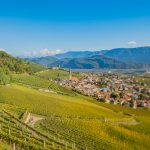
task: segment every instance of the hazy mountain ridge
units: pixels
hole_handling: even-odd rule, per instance
[[[74,51],[66,52],[62,54],[58,54],[53,56],[50,56],[38,58],[26,59],[29,61],[35,62],[43,65],[51,67],[54,66],[61,65],[61,67],[70,68],[86,69],[97,68],[111,68],[120,69],[132,68],[134,69],[139,68],[143,68],[145,64],[150,64],[150,47],[138,47],[136,48],[118,48],[110,50],[94,51]]]
[[[46,56],[46,57],[32,58],[25,58],[25,60],[33,62],[46,66],[48,66],[52,63],[58,60],[56,57],[50,56]]]
[[[68,58],[84,58],[91,57],[95,55],[102,55],[100,54],[107,56],[112,57],[118,60],[123,61],[133,62],[137,63],[150,64],[150,46],[146,47],[142,47],[130,48],[117,48],[110,50],[93,51],[72,51],[61,54],[58,54],[53,57],[55,57],[59,59]]]
[[[57,54],[53,56],[57,58],[59,59],[70,58],[85,58],[90,57],[96,55],[104,54],[107,50],[103,50],[99,51],[71,51],[61,54]]]
[[[129,64],[116,60],[117,59],[107,57],[103,55],[96,55],[91,57],[85,58],[75,58],[71,59],[69,58],[61,59],[51,64],[50,67],[57,66],[59,65],[64,68],[68,68],[81,69],[91,69],[95,68],[96,69],[103,68],[107,68],[124,69],[133,68],[138,68],[139,66],[137,67],[137,65]]]
[[[150,64],[150,47],[138,47],[136,48],[118,48],[107,51],[104,55],[107,56],[113,57],[117,59],[117,60],[124,61],[140,63],[146,64]]]

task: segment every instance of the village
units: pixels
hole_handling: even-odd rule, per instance
[[[67,79],[61,79],[55,80],[55,84],[56,83],[64,87],[66,87],[84,95],[93,97],[98,101],[112,104],[116,105],[119,104],[119,105],[131,107],[135,109],[138,107],[142,107],[149,108],[150,106],[150,90],[149,85],[145,84],[146,83],[141,83],[134,78],[136,77],[123,74],[114,74],[109,72],[107,73],[102,73],[98,74],[92,73],[80,73],[82,78],[78,79],[77,77],[72,76],[72,73],[70,69],[69,74],[69,78]]]

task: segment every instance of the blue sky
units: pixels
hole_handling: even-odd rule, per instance
[[[0,49],[4,49],[14,55],[33,55],[37,56],[42,55],[49,55],[62,52],[62,51],[77,50],[96,50],[109,49],[119,47],[129,47],[150,45],[150,0],[12,0],[0,0]]]

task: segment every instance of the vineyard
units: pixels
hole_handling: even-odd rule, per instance
[[[62,79],[66,79],[69,78],[69,72],[68,71],[53,69],[55,70],[52,69],[48,69],[50,70],[43,71],[36,73],[37,76],[41,76],[39,77],[50,79],[48,78],[53,79],[59,78],[58,77]]]
[[[59,70],[55,69],[57,70],[53,69],[48,69],[50,70],[47,70],[39,72],[36,73],[37,76],[48,79],[58,79],[56,78],[65,79],[69,79],[69,71],[58,69]],[[80,74],[78,73],[74,73],[73,71],[72,75],[76,77],[80,78]]]
[[[148,150],[150,141],[150,132],[149,128],[150,122],[150,115],[149,110],[142,110],[144,109],[134,110],[129,108],[101,103],[95,101],[90,98],[78,95],[74,96],[64,95],[54,93],[50,93],[42,92],[31,87],[27,87],[23,85],[13,84],[9,86],[0,86],[0,101],[1,115],[1,135],[6,147],[11,145],[12,148],[15,142],[16,149],[22,147],[25,149],[66,149],[67,144],[67,149],[100,150],[98,149],[114,150],[118,149],[119,150],[125,149],[132,150],[137,149]],[[21,114],[27,110],[34,114],[41,115],[44,119],[36,123],[33,128],[23,123],[18,119]]]
[[[36,150],[40,150],[47,149],[47,150],[52,149],[56,150],[63,149],[76,149],[74,145],[67,142],[59,138],[57,134],[49,136],[45,135],[34,129],[26,124],[22,122],[17,118],[10,113],[5,110],[2,110],[0,113],[0,135],[1,141],[3,141],[8,144],[9,144],[9,148],[14,149],[22,149],[32,150],[32,149]],[[5,146],[1,147],[4,148],[4,147]]]
[[[47,89],[51,90],[60,94],[74,96],[77,94],[71,90],[67,89],[62,87],[57,84],[53,83],[55,82],[50,81],[46,78],[42,78],[34,75],[22,74],[13,74],[12,77],[13,82],[19,84],[17,83],[21,84],[26,85],[33,88],[41,90],[40,89],[46,90]]]

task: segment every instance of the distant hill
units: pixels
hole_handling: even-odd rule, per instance
[[[33,62],[46,66],[48,66],[52,63],[58,60],[57,58],[50,56],[45,56],[47,57],[32,58],[25,58],[25,60],[32,62]]]
[[[136,48],[121,48],[113,49],[108,51],[103,55],[107,56],[112,57],[118,60],[126,62],[129,62],[133,63],[131,62],[137,63],[150,64],[150,47],[138,47]]]
[[[32,73],[46,69],[45,68],[45,67],[42,66],[34,63],[28,62],[19,58],[16,58],[10,55],[3,51],[0,51],[0,68],[2,68],[6,71],[18,73]]]
[[[72,51],[66,52],[62,54],[57,54],[53,56],[57,58],[59,59],[70,58],[85,58],[90,57],[96,55],[104,54],[106,51],[107,50],[104,50],[100,51]]]
[[[53,57],[55,57],[59,59],[70,58],[85,58],[90,57],[96,55],[103,55],[115,58],[115,59],[125,62],[135,63],[150,64],[150,47],[139,47],[135,48],[118,48],[110,50],[94,51],[73,51],[67,52],[63,54],[58,54]]]
[[[81,69],[98,68],[143,68],[144,65],[146,64],[150,64],[150,47],[140,47],[136,48],[118,48],[110,50],[92,51],[74,51],[66,52],[62,54],[56,54],[58,55],[44,57],[38,58],[32,58],[26,59],[26,60],[44,65],[45,66],[50,66],[48,67],[59,65],[66,68],[77,68]],[[103,58],[102,56],[103,54]]]
[[[96,68],[94,69],[104,68],[108,68],[121,69],[134,68],[138,68],[137,65],[129,64],[119,61],[113,58],[107,57],[103,55],[96,55],[91,57],[85,58],[75,58],[71,59],[69,58],[61,59],[51,64],[50,66],[56,66],[61,65],[61,67],[66,68],[83,69],[91,69]]]

